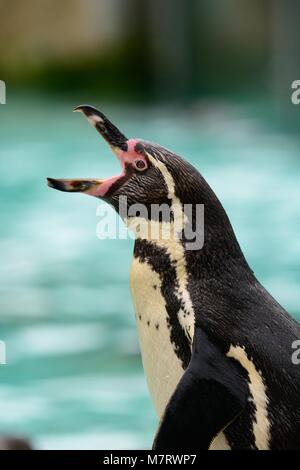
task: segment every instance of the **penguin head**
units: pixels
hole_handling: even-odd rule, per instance
[[[221,242],[226,238],[232,238],[232,230],[225,212],[214,193],[201,175],[191,164],[172,152],[156,144],[139,139],[127,139],[99,110],[87,105],[82,105],[74,109],[83,113],[91,124],[102,136],[107,142],[121,164],[121,174],[105,179],[92,178],[88,179],[58,179],[48,178],[48,185],[60,191],[84,193],[101,199],[112,205],[131,229],[135,232],[138,237],[143,238],[135,229],[135,224],[144,225],[147,234],[146,238],[152,238],[151,226],[149,231],[149,222],[159,228],[159,236],[166,226],[172,226],[172,234],[179,234],[181,239],[185,239],[185,228],[189,228],[189,239],[198,231],[197,212],[199,205],[205,206],[205,227],[201,227],[201,233],[204,233],[205,240],[212,240],[212,235]],[[188,218],[182,208],[189,205],[192,209]],[[129,213],[134,206],[134,212]],[[167,221],[169,224],[160,224]],[[158,209],[164,206],[164,210]]]
[[[118,211],[121,195],[129,207],[135,204],[144,205],[147,209],[153,204],[170,204],[175,197],[182,202],[189,202],[195,192],[195,181],[200,175],[193,167],[178,156],[158,145],[139,139],[127,139],[99,110],[87,105],[82,105],[73,110],[84,113],[91,125],[99,132],[109,145],[121,164],[121,174],[105,179],[92,178],[88,179],[58,179],[48,178],[48,185],[60,191],[84,193],[104,200],[110,204]]]
[[[249,269],[241,251],[226,213],[217,197],[200,173],[190,164],[176,154],[156,144],[139,139],[127,139],[106,117],[103,113],[88,105],[81,105],[74,110],[82,113],[107,142],[121,164],[121,174],[103,180],[98,178],[82,179],[58,179],[48,178],[48,185],[60,191],[85,193],[105,201],[115,208],[127,225],[134,231],[137,238],[150,240],[152,242],[158,239],[162,242],[163,249],[167,249],[166,244],[171,239],[170,250],[179,244],[173,244],[174,238],[180,241],[190,266],[198,266],[196,261],[200,256],[203,260],[202,266],[206,266],[213,274],[222,264],[227,272],[230,264],[229,258],[244,265]],[[198,224],[198,211],[200,205],[204,209]],[[185,210],[188,205],[191,210],[187,216]],[[134,212],[129,213],[134,206]],[[139,227],[146,231],[141,232]],[[196,250],[197,257],[193,256]],[[164,210],[159,209],[164,205]],[[154,238],[152,227],[155,231]]]

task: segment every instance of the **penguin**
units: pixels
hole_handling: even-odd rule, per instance
[[[81,112],[108,143],[121,164],[121,174],[107,179],[48,179],[48,186],[61,191],[85,193],[105,201],[112,206],[135,233],[135,242],[130,281],[143,365],[150,392],[160,422],[153,443],[154,450],[255,450],[300,449],[300,368],[292,359],[294,341],[300,340],[300,326],[266,290],[255,277],[242,252],[226,212],[211,188],[196,168],[176,154],[159,145],[139,139],[127,139],[103,113],[88,105],[81,105],[74,110]],[[192,233],[203,232],[203,244],[195,249],[191,249],[191,240],[186,234],[186,227],[196,227]],[[169,209],[169,219],[164,215],[141,210],[130,214],[130,207],[149,208],[158,205]],[[204,223],[199,227],[196,223],[196,208],[199,204],[204,210]],[[150,224],[157,229],[159,236],[153,237],[145,230]],[[163,237],[166,227],[172,228],[172,236]],[[193,208],[188,216],[182,210],[187,204]],[[174,223],[181,216],[181,224]]]

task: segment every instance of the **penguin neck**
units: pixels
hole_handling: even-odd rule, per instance
[[[156,240],[136,238],[133,256],[138,262],[149,266],[151,271],[158,274],[161,284],[161,290],[166,302],[169,318],[173,321],[179,322],[188,339],[193,336],[193,321],[198,317],[198,313],[213,322],[218,324],[220,318],[225,318],[227,322],[231,321],[231,313],[224,303],[224,299],[233,297],[243,292],[247,295],[248,290],[255,280],[254,276],[247,263],[240,248],[223,207],[223,220],[217,220],[213,225],[205,223],[205,234],[203,247],[198,250],[191,250],[186,248],[185,240]],[[138,279],[142,286],[151,283],[152,276],[148,279],[144,276]],[[211,223],[208,209],[207,210],[207,221]]]
[[[204,228],[204,236],[203,245],[199,248],[193,248],[199,244],[183,237],[177,238],[149,238],[145,239],[136,237],[134,253],[136,257],[141,255],[146,259],[149,257],[152,259],[167,256],[172,264],[187,265],[190,274],[197,278],[214,278],[225,275],[231,277],[231,269],[234,268],[244,272],[252,273],[252,272],[243,254],[227,216],[224,211],[226,219],[220,220],[212,226],[206,224]],[[203,234],[199,234],[199,240],[203,238]]]
[[[188,223],[196,234],[198,241],[202,239],[202,243],[200,247],[195,247],[184,237],[182,241],[184,246],[184,254],[190,275],[198,278],[209,279],[221,277],[223,281],[225,275],[228,278],[234,275],[235,270],[251,275],[252,272],[242,252],[229,219],[221,203],[212,189],[200,173],[189,165],[188,169],[180,175],[188,175],[189,184],[186,183],[187,178],[176,185],[176,196],[184,208],[187,206],[193,206],[192,215],[188,221]],[[197,209],[200,205],[203,209],[203,220],[197,220]]]
[[[147,234],[147,238],[136,233],[135,256],[141,255],[146,259],[151,252],[151,259],[166,255],[172,264],[187,265],[189,274],[198,279],[205,278],[229,277],[233,274],[234,269],[245,272],[252,273],[239,245],[228,217],[224,209],[211,189],[209,196],[203,205],[205,211],[201,223],[197,218],[197,211],[193,210],[191,218],[185,220],[185,229],[175,236],[169,224],[164,225],[157,221],[133,220],[135,226],[139,227],[140,233]],[[192,238],[187,238],[186,233],[192,234]],[[195,207],[196,203],[192,202],[190,205]],[[153,233],[160,236],[151,237]],[[187,233],[186,226],[190,227]]]
[[[159,257],[168,257],[172,265],[183,266],[182,272],[186,270],[188,278],[203,282],[203,289],[215,289],[214,281],[217,281],[220,288],[226,288],[227,284],[246,282],[255,278],[243,254],[235,235],[229,219],[223,207],[214,192],[199,172],[192,167],[185,164],[185,170],[179,174],[182,179],[184,174],[187,178],[176,182],[176,191],[172,195],[170,207],[173,211],[175,230],[180,236],[163,237],[155,238],[150,237],[145,239],[141,238],[136,238],[135,256],[142,255],[146,260],[151,252],[150,258],[159,264]],[[152,233],[152,228],[159,229],[153,232],[161,234],[164,227],[169,227],[170,223],[164,224],[156,220],[150,220],[132,219],[133,226],[143,227],[142,233],[147,234]],[[203,209],[203,218],[198,219],[200,205]],[[186,226],[190,227],[187,235],[195,235],[195,239],[187,237]],[[179,226],[175,220],[184,220],[183,225]],[[188,176],[189,185],[185,184]],[[189,206],[189,213],[184,212]],[[148,228],[150,223],[151,227],[149,232]]]
[[[222,213],[220,218],[210,218],[209,209],[206,210],[206,218],[204,228],[204,235],[203,246],[198,250],[185,249],[184,254],[191,272],[198,278],[216,278],[225,276],[228,278],[234,276],[234,271],[238,270],[242,273],[252,273],[252,272],[244,256],[236,237],[230,222],[223,208]]]
[[[241,310],[244,299],[249,298],[249,293],[257,290],[258,283],[242,252],[229,219],[223,207],[211,189],[204,203],[205,212],[204,217],[204,240],[203,247],[198,250],[184,250],[185,263],[188,274],[188,283],[187,287],[196,313],[201,312],[200,318],[205,319],[217,329],[222,337],[222,325],[227,324],[231,327],[232,323],[236,321],[232,305],[238,305]]]

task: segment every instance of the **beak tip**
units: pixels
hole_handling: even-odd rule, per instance
[[[51,178],[47,178],[47,183],[49,187],[62,191],[66,191],[66,187],[65,184],[62,180]]]
[[[88,115],[99,113],[94,107],[86,104],[85,104],[77,106],[73,110],[73,112],[80,112],[86,115],[86,116],[90,116]]]
[[[53,188],[54,187],[54,183],[56,181],[52,178],[47,177],[47,184],[48,186]]]
[[[83,106],[81,105],[76,107],[73,109],[73,112],[83,112],[83,108],[82,110]]]

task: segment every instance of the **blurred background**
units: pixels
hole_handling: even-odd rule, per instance
[[[228,212],[245,255],[259,279],[291,314],[300,320],[300,218],[300,107],[291,103],[291,83],[300,78],[300,4],[291,0],[226,0],[60,0],[0,0],[0,79],[6,82],[7,104],[0,106],[0,220],[0,339],[7,343],[7,365],[0,365],[0,434],[24,435],[30,438],[37,449],[150,448],[157,423],[142,369],[128,279],[133,240],[97,240],[96,235],[96,199],[50,191],[45,184],[45,177],[107,177],[119,171],[118,165],[103,141],[81,116],[70,113],[74,106],[87,102],[100,108],[128,135],[156,141],[184,156],[199,169],[214,189]]]

